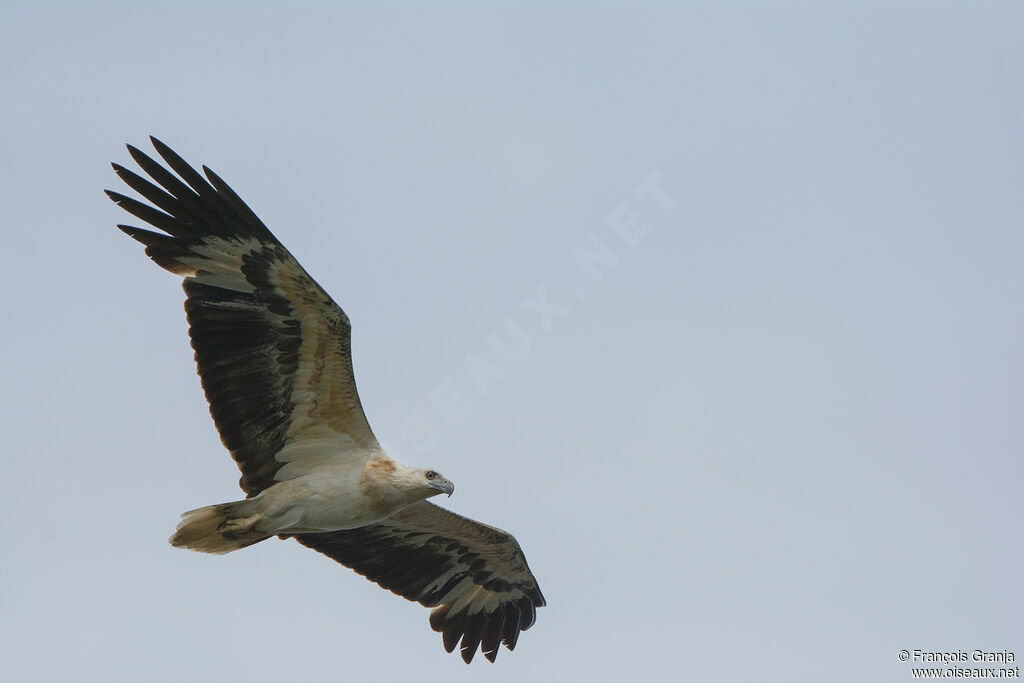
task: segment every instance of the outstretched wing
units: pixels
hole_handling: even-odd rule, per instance
[[[510,650],[514,649],[520,632],[533,626],[537,607],[545,606],[545,600],[515,538],[502,530],[476,522],[424,501],[410,506],[379,523],[356,529],[294,536],[300,543],[332,558],[394,593],[433,609],[430,616],[430,627],[442,633],[445,650],[452,652],[461,639],[461,657],[469,664],[478,648],[491,663],[495,660],[500,642]]]
[[[205,179],[162,142],[151,138],[157,152],[178,177],[135,147],[127,146],[132,157],[156,184],[115,163],[116,174],[154,206],[108,190],[107,195],[121,207],[162,233],[119,224],[121,230],[146,246],[146,254],[161,267],[184,278],[189,335],[211,414],[222,439],[242,472],[240,485],[251,497],[281,479],[291,478],[327,459],[346,456],[362,460],[376,442],[358,399],[350,354],[350,323],[345,313],[308,274],[228,185],[204,165]]]

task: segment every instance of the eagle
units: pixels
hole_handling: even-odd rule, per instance
[[[501,643],[513,651],[521,631],[529,630],[545,600],[516,539],[510,533],[453,513],[428,501],[433,496],[454,493],[454,484],[435,469],[404,466],[388,456],[372,433],[356,390],[350,349],[351,327],[347,316],[228,185],[205,165],[202,175],[157,138],[149,138],[166,167],[130,144],[127,151],[149,179],[114,162],[115,174],[150,204],[107,189],[106,194],[121,208],[161,232],[121,224],[116,227],[145,246],[145,254],[159,266],[183,278],[189,335],[202,385],[219,436],[241,471],[240,486],[246,498],[186,511],[169,542],[174,546],[206,553],[228,553],[274,537],[290,538],[348,567],[386,589],[431,609],[429,623],[450,654],[458,644],[463,661],[470,663],[478,649],[493,663]]]

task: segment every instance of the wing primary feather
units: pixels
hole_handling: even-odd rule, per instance
[[[468,618],[466,612],[463,611],[453,615],[449,613],[446,617],[442,633],[443,643],[447,652],[453,652],[460,639],[463,635]]]
[[[429,619],[429,623],[432,629],[436,632],[442,632],[445,625],[445,620],[450,609],[450,605],[442,605],[432,610]]]
[[[179,155],[154,136],[150,136],[150,140],[159,154],[164,160],[200,197],[210,200],[216,195],[215,189]]]
[[[487,624],[488,618],[486,612],[478,612],[469,618],[465,627],[464,634],[462,638],[460,650],[461,655],[465,663],[469,664],[472,660],[480,644],[484,629]]]
[[[194,190],[180,180],[153,159],[140,150],[131,145],[127,145],[129,153],[132,157],[147,174],[197,216],[205,214],[201,199]]]
[[[176,173],[204,200],[208,201],[219,214],[230,213],[231,208],[227,201],[197,172],[183,159],[176,153],[155,137],[151,136],[151,141],[159,154]]]
[[[116,163],[112,163],[115,173],[130,187],[150,201],[160,209],[183,222],[195,222],[197,216],[178,199],[144,178]]]
[[[534,624],[536,616],[535,608],[532,600],[526,597],[520,599],[517,603],[522,615],[522,619],[521,630],[524,631],[528,630]]]
[[[521,620],[522,616],[521,611],[515,604],[508,604],[504,606],[505,620],[504,631],[502,639],[503,644],[511,651],[515,648],[521,628]]]
[[[172,235],[178,236],[184,233],[182,224],[173,217],[127,196],[110,190],[105,190],[107,196],[124,210],[146,222]]]
[[[203,170],[208,179],[213,186],[224,198],[232,207],[236,212],[249,221],[258,232],[270,232],[258,217],[230,186],[211,169],[204,165]]]
[[[167,235],[131,226],[118,224],[116,227],[133,239],[148,247],[153,246],[172,248],[176,243],[175,239]]]
[[[505,611],[500,609],[489,615],[488,620],[481,639],[481,650],[486,658],[493,663],[496,658],[505,621]]]

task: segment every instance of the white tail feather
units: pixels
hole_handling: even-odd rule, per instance
[[[256,525],[263,517],[258,513],[252,514],[250,500],[237,502],[214,505],[189,511],[182,514],[182,519],[170,541],[171,545],[205,553],[221,554],[240,549],[264,540],[270,537],[254,529]]]

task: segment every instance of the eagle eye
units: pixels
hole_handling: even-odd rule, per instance
[[[432,480],[436,478],[437,476],[436,472],[435,472],[431,470],[427,472],[425,476],[427,480]]]

